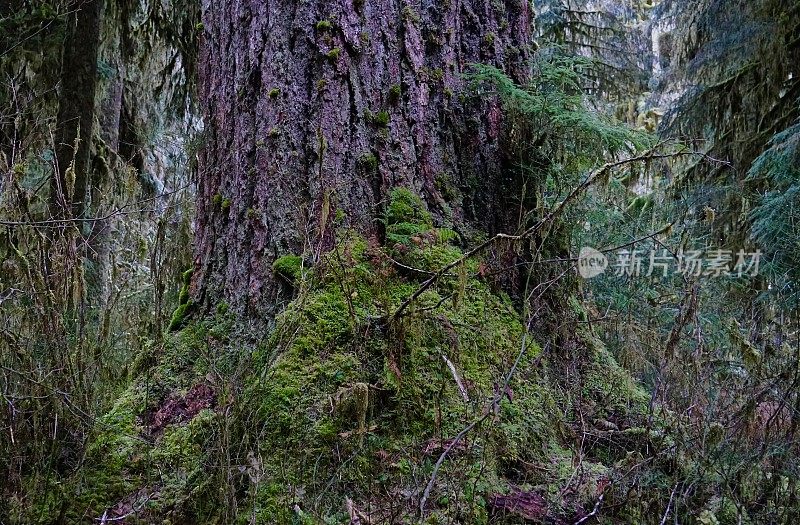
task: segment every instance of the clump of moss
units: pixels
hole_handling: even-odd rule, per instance
[[[374,153],[370,152],[365,152],[358,157],[358,163],[361,167],[367,171],[372,172],[376,170],[378,165],[378,161],[377,157]]]
[[[126,503],[140,509],[135,518],[144,522],[161,522],[167,519],[183,522],[214,522],[221,503],[208,470],[208,465],[214,462],[214,437],[219,431],[216,412],[209,407],[192,414],[190,419],[173,418],[156,434],[153,430],[155,413],[169,404],[167,400],[183,397],[208,373],[207,361],[202,356],[209,337],[222,338],[221,334],[230,330],[230,325],[219,322],[208,323],[200,321],[189,325],[181,331],[166,337],[158,363],[146,371],[142,370],[122,392],[108,412],[98,419],[79,471],[72,477],[62,482],[69,496],[60,507],[65,522],[80,523],[90,516],[98,517],[118,505]]]
[[[297,255],[285,255],[276,259],[273,263],[272,267],[274,272],[293,281],[299,280],[302,276],[304,262],[302,257]]]
[[[182,284],[178,298],[178,306],[173,313],[168,327],[168,331],[172,331],[180,329],[186,322],[187,315],[190,311],[192,304],[190,294],[191,279],[193,275],[194,270],[191,268],[182,273]]]
[[[337,47],[334,47],[327,52],[326,55],[327,58],[333,61],[335,61],[339,59],[341,52],[341,48]]]
[[[391,190],[385,218],[386,225],[390,226],[405,223],[412,223],[428,229],[432,228],[432,216],[427,210],[421,198],[406,188],[398,187]]]
[[[217,193],[212,198],[212,204],[216,207],[220,206],[222,204],[223,198],[221,194]]]
[[[221,204],[221,209],[224,211],[228,210],[231,206],[232,202],[230,198],[224,198]]]
[[[428,67],[424,66],[419,69],[419,74],[422,79],[427,80],[434,82],[442,82],[445,76],[444,71],[440,68],[436,68],[432,69]]]
[[[390,121],[390,115],[387,111],[383,110],[378,112],[373,112],[366,108],[363,113],[364,120],[378,127],[382,128],[386,128]]]
[[[394,84],[390,87],[389,92],[388,99],[390,103],[395,104],[399,101],[402,95],[402,87],[398,84]]]
[[[319,31],[327,31],[332,29],[333,28],[333,24],[329,20],[325,19],[326,20],[321,20],[316,23],[316,29]]]
[[[279,88],[275,87],[275,88],[270,89],[268,93],[268,97],[272,99],[276,98],[281,94],[281,90]]]
[[[419,13],[410,6],[406,6],[402,11],[402,16],[403,20],[411,23],[418,24],[422,21]]]
[[[187,316],[190,311],[191,303],[192,302],[181,304],[175,309],[171,317],[170,322],[168,326],[168,331],[175,331],[180,329],[186,324],[187,320]]]

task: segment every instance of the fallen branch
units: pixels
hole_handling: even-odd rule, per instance
[[[453,363],[443,354],[441,354],[442,359],[444,360],[450,371],[454,379],[465,402],[469,402],[469,398],[468,393],[461,380]]]
[[[581,525],[587,521],[591,518],[597,515],[604,498],[605,493],[601,493],[592,511],[588,514],[579,520],[574,523],[574,525]]]

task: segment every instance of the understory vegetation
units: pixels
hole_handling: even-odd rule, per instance
[[[60,514],[70,522],[100,516],[108,509],[121,514],[136,510],[136,519],[146,522],[158,515],[176,522],[344,522],[360,514],[383,522],[414,519],[417,503],[441,453],[449,451],[430,493],[430,522],[488,522],[490,513],[553,519],[572,518],[592,504],[627,458],[624,445],[633,441],[664,443],[664,436],[645,428],[648,396],[617,364],[599,340],[582,331],[553,338],[528,332],[511,300],[479,276],[480,261],[467,260],[421,296],[400,319],[390,317],[429,273],[463,257],[455,233],[433,228],[420,200],[406,190],[396,190],[386,214],[388,246],[374,246],[353,232],[342,232],[342,241],[316,265],[287,277],[297,292],[266,338],[254,341],[225,312],[193,323],[136,359],[129,385],[97,423],[80,470],[51,489],[55,492],[29,508],[26,500],[12,502],[11,516],[32,515],[46,523]],[[610,444],[597,444],[578,459],[573,454],[577,413],[600,432],[622,429]],[[562,354],[569,347],[572,372],[567,390],[554,387],[567,379]],[[471,423],[476,425],[456,442],[454,438]]]

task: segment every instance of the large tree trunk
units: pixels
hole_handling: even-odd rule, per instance
[[[206,306],[222,299],[242,312],[270,313],[280,297],[270,266],[277,256],[300,252],[312,257],[332,246],[334,214],[366,234],[379,236],[381,209],[390,188],[403,185],[418,193],[441,222],[469,231],[472,226],[489,233],[516,227],[506,201],[515,191],[500,146],[502,123],[498,101],[472,95],[462,74],[476,61],[498,66],[519,81],[526,77],[532,21],[529,3],[524,0],[449,0],[441,1],[343,0],[327,1],[268,0],[264,1],[204,0],[200,80],[206,130],[201,158],[196,247],[195,298]]]

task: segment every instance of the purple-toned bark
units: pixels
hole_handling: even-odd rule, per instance
[[[196,299],[206,305],[222,299],[239,310],[261,313],[273,312],[279,291],[270,267],[276,257],[289,253],[319,254],[333,243],[334,217],[343,215],[345,225],[354,226],[368,235],[377,234],[383,205],[390,188],[403,185],[420,194],[436,218],[455,227],[489,232],[512,227],[504,198],[514,189],[507,187],[500,141],[503,121],[497,100],[482,99],[467,89],[462,74],[472,62],[495,64],[520,81],[525,77],[532,23],[530,4],[524,0],[441,0],[422,2],[383,0],[204,0],[200,79],[206,138],[201,156],[194,289]]]

